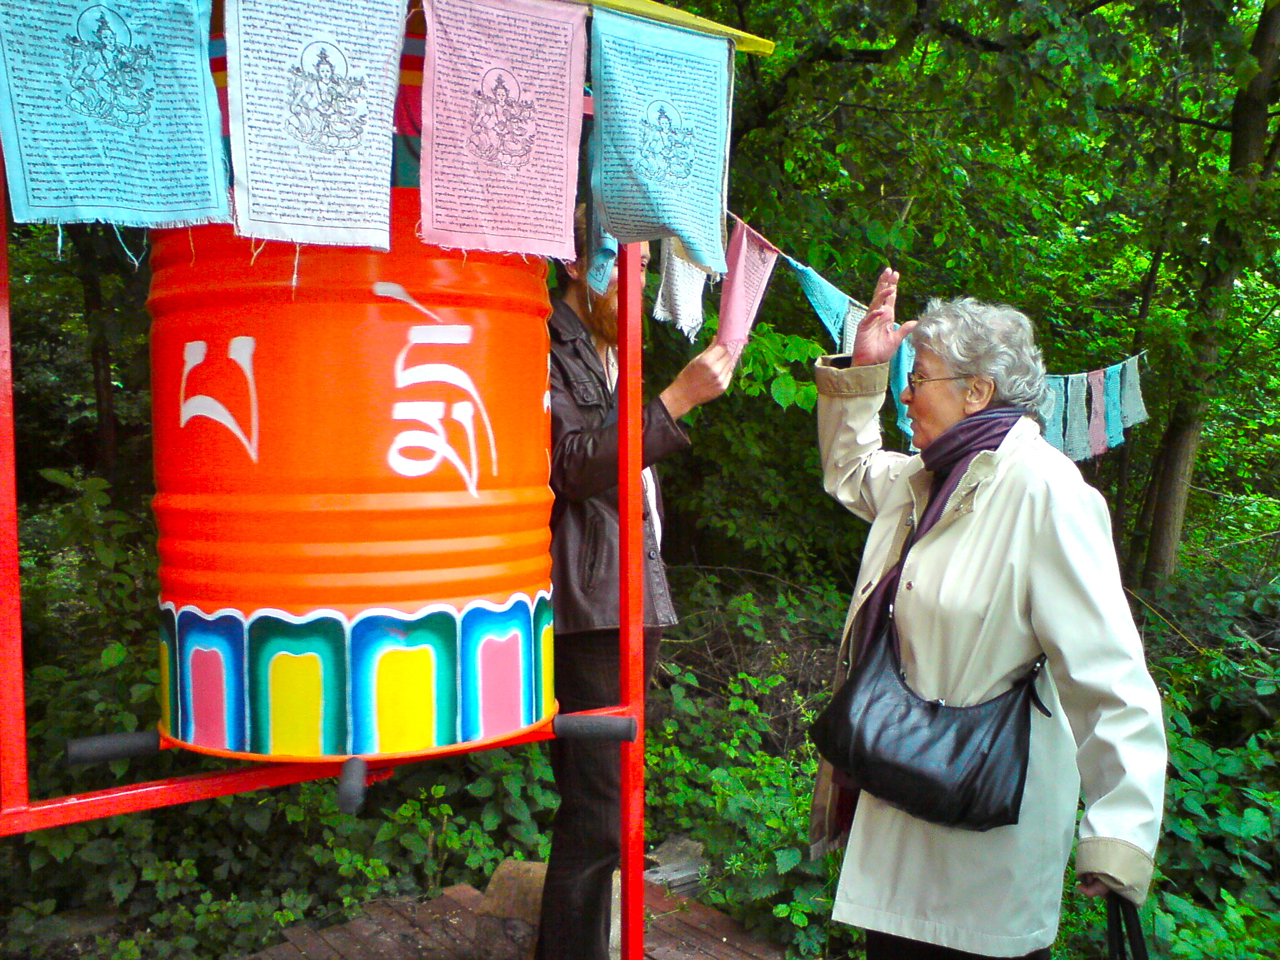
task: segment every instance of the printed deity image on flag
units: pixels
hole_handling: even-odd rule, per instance
[[[290,135],[300,142],[329,153],[352,149],[360,144],[367,119],[364,109],[364,78],[348,76],[347,59],[336,45],[316,40],[303,48],[297,65],[290,68],[287,127]]]
[[[645,119],[641,121],[642,130],[640,156],[636,166],[641,175],[652,181],[676,181],[688,179],[693,171],[695,143],[695,131],[693,127],[683,125],[678,108],[669,101],[657,100],[650,104]]]
[[[535,105],[531,99],[522,99],[520,84],[512,71],[496,67],[486,72],[474,96],[471,119],[472,134],[467,143],[468,152],[497,167],[521,167],[532,159],[537,130]]]
[[[98,5],[86,9],[77,20],[76,33],[65,38],[67,49],[67,79],[72,91],[67,97],[67,106],[77,113],[117,126],[140,126],[149,122],[155,90],[151,75],[154,67],[154,54],[151,45],[134,44],[128,24],[120,14],[104,6]]]

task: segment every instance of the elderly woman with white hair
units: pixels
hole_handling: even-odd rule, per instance
[[[1105,502],[1070,461],[1042,438],[1035,416],[1044,392],[1044,368],[1029,319],[1015,309],[966,299],[931,303],[917,322],[894,323],[898,274],[886,269],[857,334],[852,354],[818,360],[819,432],[826,490],[871,527],[845,628],[841,674],[878,640],[895,651],[898,676],[920,702],[961,708],[991,701],[1022,683],[1034,699],[1019,808],[1006,826],[968,828],[924,819],[901,802],[823,762],[815,790],[811,839],[815,856],[848,838],[832,916],[867,931],[867,958],[1046,957],[1057,933],[1063,877],[1084,792],[1075,865],[1081,893],[1095,897],[1112,890],[1139,905],[1146,897],[1161,820],[1166,750],[1159,701],[1122,588]],[[904,393],[918,456],[883,450],[878,415],[886,394],[889,359],[909,334],[917,356]]]

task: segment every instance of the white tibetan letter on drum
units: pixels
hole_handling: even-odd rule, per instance
[[[467,373],[452,365],[441,363],[426,363],[406,367],[407,354],[416,345],[463,345],[471,342],[472,331],[468,325],[411,326],[407,342],[397,357],[394,372],[397,389],[419,384],[445,384],[461,390],[468,398],[449,403],[443,400],[402,401],[393,404],[392,419],[418,422],[429,429],[404,430],[395,437],[388,451],[387,463],[394,472],[407,477],[424,477],[446,461],[457,470],[471,495],[477,498],[480,468],[475,419],[478,412],[487,436],[493,475],[498,473],[498,454],[489,415],[475,385]],[[446,410],[450,420],[461,426],[467,446],[460,453],[450,441],[446,425]],[[425,458],[407,456],[406,451],[423,450],[429,455]]]

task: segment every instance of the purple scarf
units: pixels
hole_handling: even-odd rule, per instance
[[[984,409],[959,421],[930,443],[921,453],[924,468],[933,474],[930,498],[917,529],[904,547],[902,554],[879,582],[867,601],[861,629],[856,639],[859,653],[878,635],[886,623],[890,604],[895,595],[903,560],[911,546],[925,535],[937,522],[972,461],[979,452],[997,449],[1014,424],[1027,412],[1016,406]]]

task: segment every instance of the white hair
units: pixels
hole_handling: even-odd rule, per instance
[[[990,380],[996,385],[990,406],[1012,406],[1025,408],[1034,415],[1039,410],[1045,391],[1045,370],[1041,353],[1035,343],[1033,326],[1027,316],[1011,306],[986,304],[971,297],[947,301],[931,299],[911,335],[913,345],[931,350],[957,375],[982,377]]]

